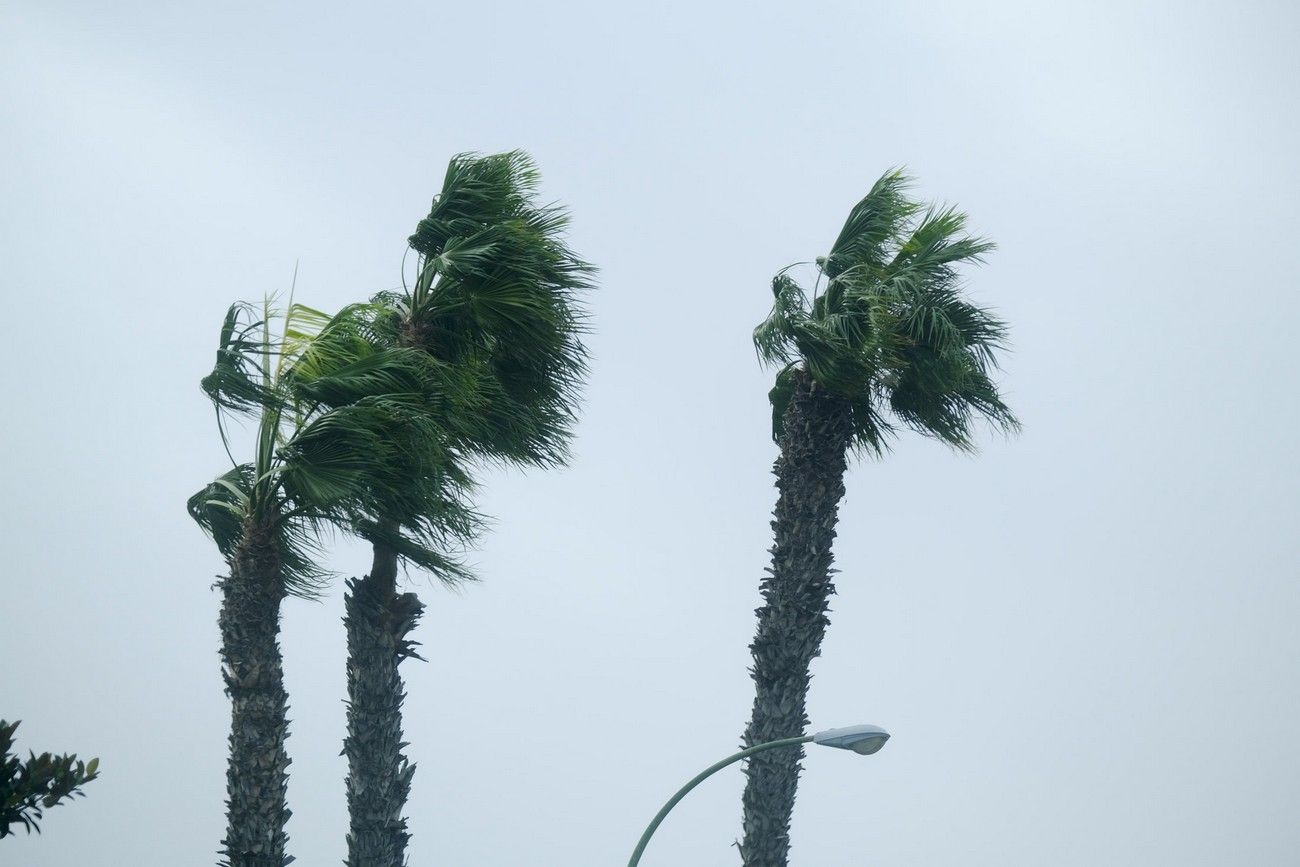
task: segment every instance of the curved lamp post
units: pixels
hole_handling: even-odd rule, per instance
[[[723,768],[757,753],[811,742],[821,745],[850,750],[861,755],[870,755],[880,750],[891,735],[884,729],[873,725],[859,725],[822,731],[809,736],[787,738],[755,745],[734,754],[709,767],[687,783],[663,806],[642,835],[628,863],[628,867],[636,867],[649,841],[666,816],[679,801],[704,780]]]

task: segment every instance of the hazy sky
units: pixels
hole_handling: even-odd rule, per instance
[[[0,151],[6,483],[1,518],[7,562],[0,604],[0,716],[23,719],[19,747],[101,756],[103,773],[80,802],[48,812],[43,835],[0,842],[0,864],[27,867],[214,864],[222,832],[228,707],[217,670],[218,552],[185,515],[184,498],[228,465],[198,380],[210,367],[225,306],[285,288],[298,261],[298,299],[329,310],[397,284],[404,245],[455,152],[527,148],[543,170],[545,196],[571,208],[573,246],[602,269],[591,303],[593,368],[571,469],[488,475],[479,503],[497,522],[474,556],[483,583],[454,594],[411,576],[429,609],[418,635],[429,663],[408,663],[407,733],[418,768],[409,809],[414,866],[621,865],[656,808],[687,778],[736,747],[749,711],[748,650],[774,499],[766,388],[748,333],[768,310],[773,272],[826,252],[849,208],[888,166],[907,164],[924,196],[959,203],[1000,249],[968,280],[971,294],[1010,321],[1014,345],[1002,381],[1026,431],[968,458],[910,437],[887,459],[851,469],[836,550],[840,589],[809,704],[815,728],[873,721],[896,735],[879,756],[810,752],[794,818],[792,865],[1283,865],[1300,852],[1300,550],[1297,542],[1296,367],[1300,15],[1292,3],[674,3],[244,4],[16,2],[0,7]],[[286,602],[283,641],[292,706],[291,850],[303,865],[338,864],[345,854],[343,609],[338,586],[322,603]],[[732,768],[684,800],[650,846],[643,865],[736,865],[741,773]],[[341,575],[364,572],[367,551],[349,542],[331,552]]]

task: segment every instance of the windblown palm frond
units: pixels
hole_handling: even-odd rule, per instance
[[[828,279],[835,279],[850,269],[880,267],[884,264],[890,248],[905,231],[906,224],[923,206],[906,198],[913,181],[904,174],[902,169],[894,169],[882,176],[863,199],[852,209],[830,252],[819,263]]]
[[[211,373],[201,380],[201,388],[219,410],[255,413],[276,401],[277,397],[267,384],[272,377],[266,367],[265,351],[268,345],[265,332],[268,323],[252,305],[240,302],[232,305],[225,315],[219,339],[216,362]]]
[[[789,398],[791,370],[801,366],[823,387],[845,398],[852,411],[855,448],[877,454],[885,450],[898,424],[961,449],[971,449],[974,423],[979,417],[1006,431],[1018,426],[991,379],[998,350],[1004,348],[1005,328],[995,316],[960,297],[960,265],[980,262],[993,244],[965,233],[966,216],[953,208],[928,207],[907,197],[910,179],[898,169],[885,174],[851,211],[829,254],[818,259],[819,278],[828,282],[813,300],[784,270],[773,281],[774,308],[754,332],[755,347],[763,363],[783,366],[773,390],[774,436],[779,436],[782,415]]]
[[[253,465],[245,463],[234,467],[206,485],[187,500],[187,509],[192,519],[207,533],[212,537],[221,554],[228,557],[232,554],[241,537],[249,512],[249,504],[255,473]]]
[[[515,218],[530,207],[529,195],[538,183],[538,173],[530,158],[521,150],[486,156],[468,153],[456,155],[449,162],[440,192],[436,195],[428,216],[421,220],[410,240],[411,248],[428,257],[439,256],[453,239],[471,239],[486,226],[503,223]]]
[[[224,410],[257,416],[266,408],[282,408],[284,394],[277,386],[278,377],[284,365],[291,362],[310,343],[329,318],[326,314],[300,304],[291,304],[283,314],[273,308],[271,299],[267,299],[260,308],[246,302],[237,302],[228,309],[223,321],[214,368],[201,382],[202,389],[220,412]],[[276,319],[283,319],[282,335],[274,335],[271,330]]]

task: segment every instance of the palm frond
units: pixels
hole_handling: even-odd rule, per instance
[[[187,500],[187,510],[193,520],[213,539],[222,555],[229,558],[242,536],[244,527],[249,516],[249,500],[255,476],[255,472],[251,464],[242,464],[232,468],[206,485]]]
[[[894,414],[912,430],[938,439],[957,449],[969,451],[974,447],[972,438],[974,423],[981,416],[1003,431],[1012,432],[1018,429],[1018,423],[999,395],[995,386],[976,360],[967,352],[930,346],[918,346],[909,350],[908,363],[902,367],[889,396],[889,405]]]
[[[286,592],[293,597],[311,600],[319,598],[331,580],[335,577],[334,573],[320,565],[324,558],[322,541],[336,531],[336,527],[324,518],[311,515],[300,515],[291,520],[281,520],[274,526],[274,535],[280,567],[280,578]]]
[[[279,451],[279,484],[290,502],[320,513],[328,513],[348,504],[364,502],[372,485],[381,484],[391,475],[391,468],[384,462],[386,443],[383,427],[388,415],[369,406],[349,405],[330,410],[306,421]]]
[[[851,446],[854,451],[868,457],[879,457],[889,449],[897,433],[896,427],[881,409],[880,388],[870,388],[857,392],[849,401],[852,413],[853,431]]]
[[[274,377],[279,378],[287,368],[293,365],[298,357],[314,343],[322,330],[332,321],[332,317],[326,313],[299,303],[290,304],[284,315],[283,338],[277,354],[277,366]]]
[[[795,347],[794,334],[797,325],[808,318],[806,296],[796,281],[782,271],[772,280],[772,290],[774,298],[773,308],[765,320],[756,327],[753,333],[753,342],[761,362],[768,365],[786,365],[792,358]]]
[[[460,154],[450,160],[440,193],[435,197],[428,216],[421,220],[410,240],[410,246],[418,252],[431,257],[439,255],[449,239],[470,237],[484,225],[502,222],[511,218],[528,205],[530,195],[536,187],[538,174],[530,158],[522,151],[515,151],[485,156],[471,153]]]
[[[228,410],[251,415],[277,402],[278,396],[273,388],[268,387],[270,376],[265,367],[264,342],[262,332],[266,324],[255,307],[245,303],[235,303],[228,309],[223,320],[219,338],[216,361],[211,372],[201,380],[201,387],[219,411]]]
[[[991,241],[962,234],[969,218],[954,207],[940,208],[929,206],[922,219],[900,246],[890,265],[890,270],[896,272],[907,269],[919,272],[934,281],[951,275],[951,267],[960,263],[981,263],[984,255],[996,247]]]
[[[850,269],[884,265],[890,247],[896,240],[908,221],[921,209],[921,205],[908,199],[907,192],[913,182],[900,167],[888,172],[879,179],[863,199],[853,207],[830,251],[820,262],[823,272],[827,278],[833,280]]]

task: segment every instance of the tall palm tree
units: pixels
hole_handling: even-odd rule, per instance
[[[994,245],[965,233],[966,216],[952,208],[928,207],[907,197],[909,179],[898,170],[883,175],[852,211],[828,255],[818,258],[812,298],[784,269],[772,282],[775,306],[753,335],[761,361],[781,368],[771,393],[774,438],[781,451],[774,468],[779,495],[773,522],[772,564],[761,585],[763,600],[751,649],[756,694],[744,741],[747,746],[802,734],[808,722],[805,709],[812,660],[819,655],[832,593],[832,546],[848,460],[854,456],[882,456],[900,426],[963,450],[973,450],[972,430],[979,417],[1008,432],[1018,425],[990,377],[1006,331],[1000,320],[960,297],[959,265],[978,262]],[[785,867],[789,845],[789,826],[803,753],[801,749],[765,752],[750,759],[746,771],[742,855],[746,867]]]
[[[328,316],[295,304],[282,315],[282,333],[274,334],[277,316],[266,303],[260,309],[242,303],[231,306],[223,323],[215,368],[202,384],[218,411],[219,427],[230,451],[223,419],[232,412],[257,420],[253,461],[237,463],[187,502],[192,517],[213,537],[230,570],[218,583],[222,594],[220,622],[223,678],[233,706],[227,775],[227,829],[222,852],[229,867],[280,867],[293,859],[286,854],[287,703],[278,638],[280,605],[286,596],[313,597],[328,574],[316,564],[321,533],[377,523],[377,514],[396,508],[444,516],[437,525],[416,522],[387,540],[433,568],[442,561],[436,549],[445,544],[446,528],[469,524],[449,517],[462,513],[457,484],[436,444],[425,406],[458,392],[459,384],[420,353],[392,349],[349,356],[333,355],[334,364],[307,379],[295,371]]]
[[[570,251],[560,237],[568,219],[562,211],[535,203],[536,171],[526,154],[515,152],[485,156],[462,154],[451,160],[439,195],[409,241],[417,256],[415,285],[343,311],[325,330],[318,345],[359,340],[376,346],[424,354],[432,370],[451,370],[469,395],[427,406],[439,452],[455,468],[466,460],[549,466],[563,463],[585,362],[577,294],[587,287],[591,268]],[[379,514],[379,520],[353,529],[372,543],[374,555],[370,574],[349,583],[344,605],[348,644],[348,733],[343,747],[349,763],[347,788],[350,817],[347,863],[353,867],[402,867],[409,835],[402,815],[414,769],[402,752],[401,707],[404,695],[398,664],[416,653],[410,636],[424,608],[414,592],[398,593],[397,578],[400,562],[430,567],[394,541],[394,535],[418,522],[443,523],[443,515],[409,511],[407,502],[395,501]],[[433,568],[445,580],[467,577],[451,550]],[[461,522],[447,538],[465,541],[472,528]],[[453,488],[469,491],[468,474],[455,470]]]

